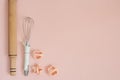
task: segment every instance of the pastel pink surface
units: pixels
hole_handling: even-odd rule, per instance
[[[14,77],[10,76],[8,72],[9,72],[8,45],[8,38],[7,31],[8,27],[7,22],[7,0],[0,0],[0,80],[120,80],[120,4],[120,0],[17,0],[17,16],[18,22],[17,26],[18,30],[18,42],[17,71],[17,75]],[[22,30],[22,23],[23,19],[25,16],[29,16],[33,18],[35,22],[35,25],[32,30],[31,40],[30,40],[32,48],[39,49],[43,51],[44,55],[42,59],[38,61],[35,61],[31,56],[30,60],[30,64],[37,62],[43,67],[49,64],[54,64],[59,70],[59,75],[52,77],[48,76],[43,70],[43,72],[40,76],[31,74],[27,77],[26,78],[23,74],[23,59],[24,57],[23,50],[20,43],[22,40],[23,35]]]

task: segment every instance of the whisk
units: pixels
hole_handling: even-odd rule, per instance
[[[24,75],[27,76],[29,72],[29,62],[30,50],[30,46],[29,39],[30,41],[31,30],[33,26],[34,22],[32,18],[30,17],[25,17],[23,23],[23,27],[24,41],[25,52],[24,65]]]

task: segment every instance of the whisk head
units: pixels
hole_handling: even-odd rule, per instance
[[[30,17],[25,17],[23,23],[23,32],[25,41],[27,41],[28,42],[30,38],[31,32],[32,26],[33,28],[34,20]]]

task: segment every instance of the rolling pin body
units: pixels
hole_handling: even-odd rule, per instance
[[[10,75],[14,76],[15,74],[16,76],[16,63],[17,49],[17,40],[16,25],[16,0],[8,0],[8,50],[10,61]]]

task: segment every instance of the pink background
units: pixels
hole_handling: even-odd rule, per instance
[[[17,70],[17,74],[15,77],[11,77],[8,72],[9,72],[8,49],[8,45],[7,26],[8,28],[7,21],[7,0],[0,0],[0,80],[120,80],[120,0],[17,0],[17,8],[18,24],[17,29],[18,27],[18,45]],[[40,75],[34,75],[30,74],[27,78],[23,74],[23,51],[20,43],[22,39],[23,36],[22,31],[22,23],[23,19],[25,16],[29,16],[33,18],[35,22],[35,25],[32,31],[31,43],[31,47],[37,49],[39,49],[44,52],[44,56],[41,60],[37,61],[33,60],[31,56],[30,64],[37,62],[43,67],[49,64],[50,63],[58,67],[59,71],[59,75],[58,75],[54,77],[49,76],[44,72]]]

